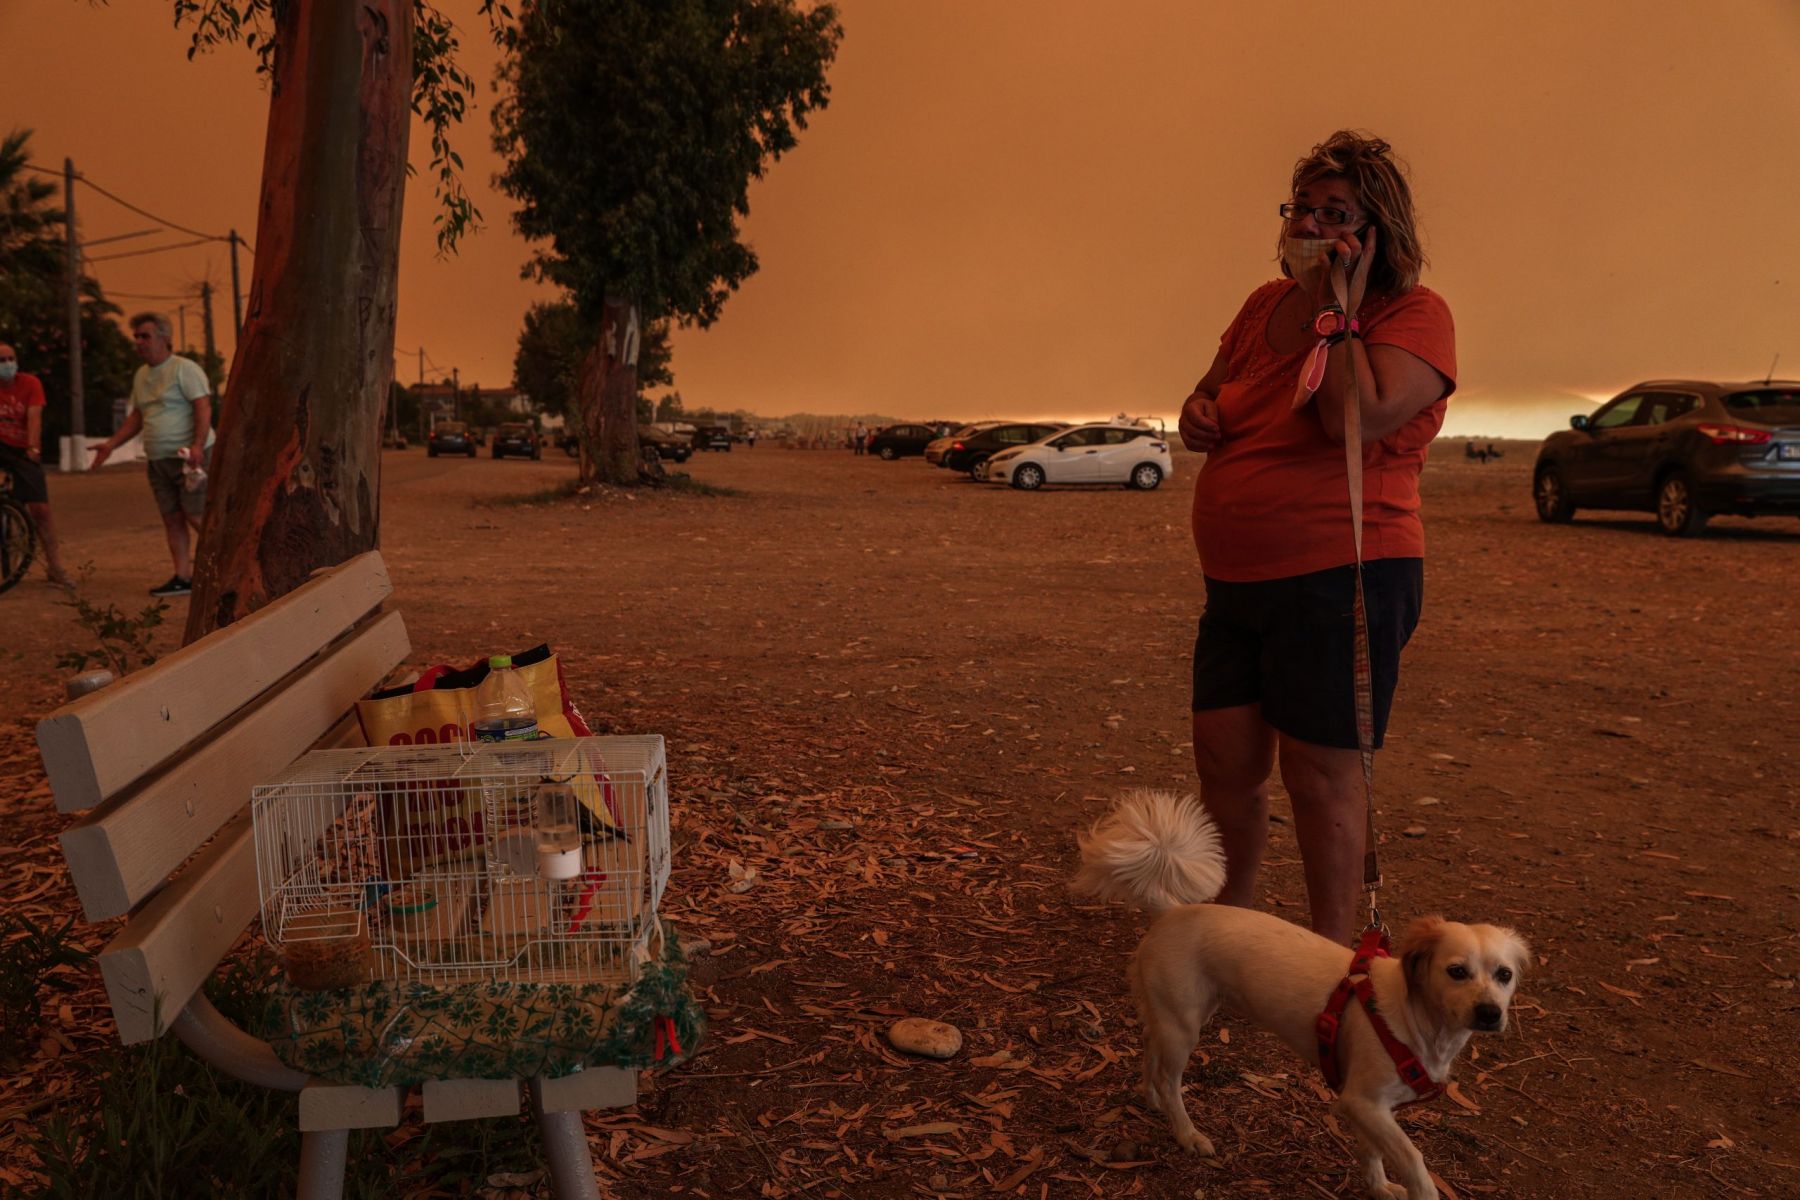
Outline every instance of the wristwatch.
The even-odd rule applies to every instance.
[[[1316,314],[1313,320],[1313,330],[1321,337],[1328,337],[1340,333],[1353,326],[1340,305],[1333,303],[1322,307]]]

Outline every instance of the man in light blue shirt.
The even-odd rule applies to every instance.
[[[192,565],[189,530],[198,531],[206,493],[205,468],[211,443],[212,396],[208,380],[197,363],[172,353],[172,326],[166,314],[145,311],[129,319],[135,347],[143,362],[133,379],[130,410],[122,427],[95,450],[92,467],[99,468],[116,448],[141,432],[149,482],[163,521],[174,568],[172,579],[149,591],[159,597],[187,595],[191,590]]]

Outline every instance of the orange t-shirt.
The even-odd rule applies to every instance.
[[[1205,575],[1222,581],[1250,582],[1295,576],[1355,562],[1343,446],[1327,438],[1312,403],[1294,411],[1292,403],[1307,348],[1284,356],[1269,348],[1266,331],[1273,309],[1295,284],[1284,278],[1264,285],[1253,292],[1220,340],[1229,369],[1217,397],[1223,440],[1207,457],[1197,478],[1192,513],[1193,534]],[[1393,344],[1419,357],[1450,381],[1450,390],[1400,429],[1364,449],[1364,560],[1424,556],[1418,480],[1428,445],[1440,430],[1456,374],[1453,323],[1447,304],[1427,287],[1417,286],[1405,294],[1366,301],[1357,318],[1366,345]]]

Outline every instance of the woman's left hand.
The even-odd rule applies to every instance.
[[[1376,248],[1377,232],[1375,225],[1371,223],[1364,226],[1361,235],[1347,230],[1337,237],[1330,250],[1320,256],[1320,262],[1328,275],[1334,261],[1342,261],[1347,269],[1361,264],[1366,271],[1365,259],[1372,259]]]

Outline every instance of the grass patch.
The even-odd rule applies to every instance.
[[[569,480],[533,492],[475,499],[472,503],[477,507],[488,508],[550,505],[575,498],[579,484],[574,480]]]
[[[745,491],[736,488],[702,482],[685,473],[675,473],[667,477],[664,489],[677,494],[712,497],[742,497],[748,495]]]
[[[73,992],[77,983],[67,974],[52,974],[60,967],[78,967],[88,963],[90,956],[68,939],[76,919],[71,917],[56,929],[40,927],[25,916],[10,914],[0,919],[0,1066],[11,1067],[29,1053],[42,1025],[42,991]]]
[[[654,497],[667,494],[713,498],[734,498],[749,495],[740,489],[702,482],[685,473],[671,473],[659,484],[648,484],[632,488],[621,488],[600,484],[584,488],[577,480],[569,480],[534,492],[474,499],[470,502],[478,508],[539,507],[574,501],[586,505]]]
[[[200,1061],[170,1034],[145,1045],[118,1048],[93,1061],[98,1093],[26,1128],[25,1139],[39,1161],[33,1188],[16,1193],[70,1200],[184,1197],[274,1197],[296,1193],[300,1147],[296,1097],[231,1080]],[[401,1195],[476,1194],[494,1173],[530,1174],[544,1169],[541,1140],[528,1116],[422,1125],[416,1114],[398,1130],[357,1130],[350,1133],[344,1195],[353,1200],[378,1200]],[[264,982],[277,967],[272,953],[263,949],[227,964],[208,986],[208,994],[220,1011],[242,1026],[260,999]]]
[[[75,583],[60,601],[74,612],[79,623],[95,641],[93,649],[70,649],[59,654],[55,663],[59,669],[79,674],[97,666],[108,669],[118,678],[156,661],[153,643],[156,631],[164,622],[170,605],[160,598],[132,617],[111,603],[103,608],[87,599],[80,590],[87,585],[94,569],[92,562],[81,565]]]

